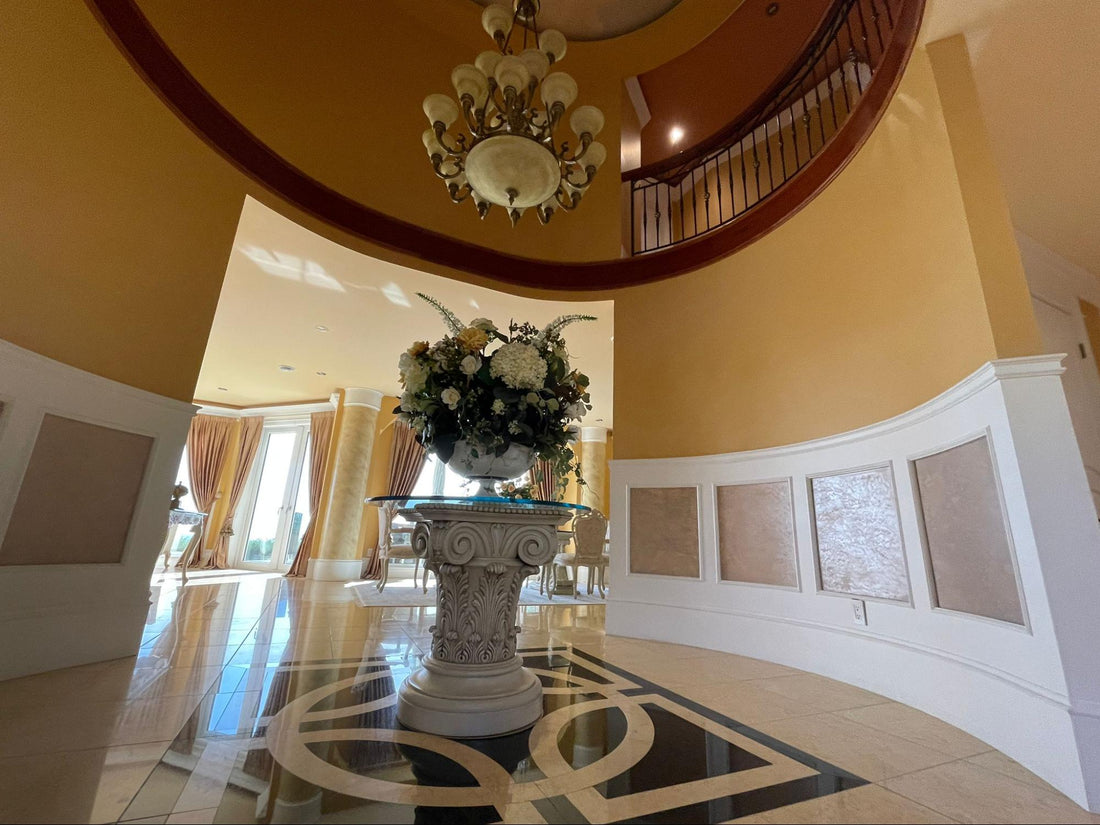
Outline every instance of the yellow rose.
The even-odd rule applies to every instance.
[[[460,332],[455,338],[464,349],[471,352],[477,352],[482,350],[488,344],[489,338],[488,334],[483,330],[473,327],[467,327]]]
[[[417,357],[427,352],[430,347],[429,343],[425,341],[417,341],[408,349],[408,353],[413,357]]]

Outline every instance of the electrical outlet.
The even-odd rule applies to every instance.
[[[860,599],[852,599],[851,601],[854,623],[858,625],[867,625],[867,618],[865,602]]]

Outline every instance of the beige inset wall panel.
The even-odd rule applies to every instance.
[[[883,467],[812,478],[811,483],[817,547],[817,560],[822,591],[905,602],[909,601],[909,588],[892,475],[889,468]]]
[[[693,487],[670,487],[666,488],[631,488],[629,492],[629,553],[631,573],[661,575],[699,579],[700,573],[697,488]]]
[[[0,552],[0,565],[91,564],[120,562],[154,439],[146,436],[48,414],[43,419]],[[167,516],[168,490],[163,504]],[[152,556],[159,548],[147,548]]]
[[[1024,619],[1012,551],[1007,532],[988,441],[984,436],[973,441],[914,461],[929,561],[934,585],[934,600],[939,607],[1023,625]]]
[[[797,587],[796,555],[790,480],[719,486],[716,493],[720,576],[721,580],[791,587]]]

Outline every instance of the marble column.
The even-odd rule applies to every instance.
[[[341,406],[340,422],[334,449],[332,480],[328,497],[328,505],[321,535],[321,544],[317,556],[309,561],[307,573],[309,579],[329,581],[351,581],[360,579],[363,561],[358,542],[375,433],[375,428],[383,394],[375,390],[360,388],[346,388]]]
[[[582,504],[607,515],[609,511],[609,502],[603,500],[608,471],[607,450],[608,429],[600,426],[581,427],[581,472],[586,484],[582,489]]]

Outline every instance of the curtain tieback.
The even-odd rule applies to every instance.
[[[219,532],[220,535],[228,537],[235,535],[235,534],[232,528],[232,516],[228,516],[222,528]]]

